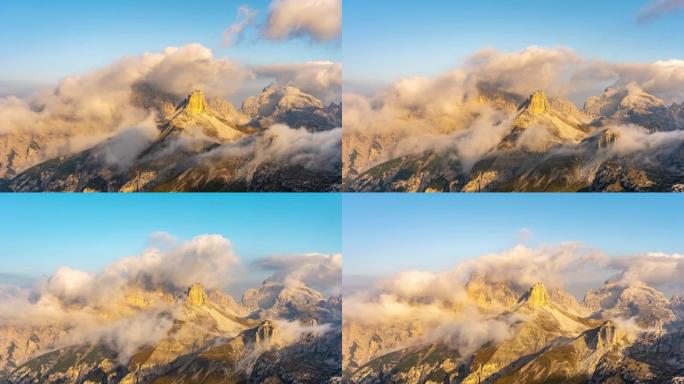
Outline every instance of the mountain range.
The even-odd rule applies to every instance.
[[[343,189],[350,191],[470,192],[490,191],[678,191],[684,188],[684,103],[667,105],[656,97],[643,91],[638,85],[631,83],[624,86],[607,88],[603,94],[588,98],[580,110],[572,102],[559,98],[549,98],[541,89],[528,96],[495,90],[491,87],[481,86],[476,96],[467,96],[460,108],[464,110],[481,110],[483,106],[502,115],[484,134],[494,141],[471,165],[465,154],[478,145],[472,143],[459,147],[446,145],[439,149],[422,149],[414,144],[420,141],[420,134],[412,141],[407,140],[401,152],[395,150],[406,138],[402,132],[368,133],[363,131],[345,132],[343,139]],[[450,127],[442,137],[444,144],[455,138],[471,138],[479,133],[471,133],[467,127]],[[478,111],[467,118],[472,121],[479,117]],[[402,117],[408,125],[412,117]],[[450,121],[448,116],[439,119]],[[418,149],[406,150],[406,146]]]
[[[3,324],[0,329],[0,383],[276,383],[329,383],[341,378],[341,299],[337,297],[324,298],[320,293],[303,285],[292,287],[268,280],[261,287],[248,290],[240,303],[220,290],[205,290],[201,284],[193,284],[184,292],[179,293],[160,286],[132,285],[126,288],[123,298],[112,298],[112,304],[97,314],[101,325],[112,326],[133,319],[142,319],[152,325],[159,324],[163,331],[155,341],[127,350],[124,343],[149,335],[137,333],[135,326],[125,325],[119,329],[123,335],[116,338],[101,337],[100,342],[82,342],[72,327],[58,320],[38,325]],[[79,304],[71,303],[71,309]]]
[[[433,330],[418,319],[370,326],[345,318],[343,325],[343,359],[344,381],[351,383],[453,384],[458,383],[622,383],[681,383],[684,378],[684,311],[682,295],[668,299],[660,292],[641,283],[624,286],[611,281],[598,289],[588,291],[581,304],[561,288],[548,289],[540,282],[526,289],[512,284],[474,278],[467,285],[468,295],[488,317],[473,321],[498,332],[501,336],[473,344],[479,334],[475,329],[461,329],[461,333],[430,335]],[[473,349],[461,348],[470,343]],[[495,311],[501,304],[504,310]],[[507,329],[498,329],[504,323]]]
[[[324,106],[321,101],[293,86],[270,85],[256,96],[247,98],[240,109],[220,97],[207,100],[201,90],[196,90],[184,99],[159,91],[148,85],[141,84],[132,87],[131,105],[156,116],[156,129],[152,134],[142,129],[123,130],[82,151],[54,154],[55,148],[66,147],[74,138],[65,133],[50,132],[28,133],[8,133],[0,135],[0,189],[12,191],[307,191],[329,191],[339,189],[341,168],[339,149],[317,144],[316,137],[335,142],[341,126],[341,105],[335,104]],[[61,122],[69,121],[70,116],[63,116]],[[331,153],[322,153],[322,147]]]

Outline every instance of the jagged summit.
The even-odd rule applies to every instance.
[[[208,106],[204,96],[201,90],[195,90],[186,98],[184,108],[191,114],[197,114],[204,113],[208,110]]]
[[[521,105],[521,109],[526,111],[532,115],[539,115],[548,112],[550,108],[548,98],[543,90],[537,90]]]
[[[199,306],[204,305],[208,303],[208,298],[203,286],[199,283],[194,283],[187,289],[187,299],[186,304],[193,306]]]
[[[549,301],[549,295],[547,290],[543,283],[539,282],[533,285],[530,289],[525,298],[527,304],[533,307],[541,307],[547,305]]]

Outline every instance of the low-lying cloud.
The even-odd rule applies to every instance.
[[[200,164],[206,163],[210,165],[216,164],[219,159],[236,158],[242,158],[247,159],[240,167],[238,171],[246,180],[251,180],[256,171],[262,166],[300,166],[308,170],[335,173],[341,168],[341,142],[342,128],[318,132],[312,132],[304,128],[291,128],[283,124],[275,124],[261,134],[253,136],[235,143],[224,144],[209,152],[197,156],[196,161]]]

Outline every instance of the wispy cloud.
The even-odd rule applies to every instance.
[[[228,27],[224,32],[223,41],[224,46],[231,46],[240,43],[243,39],[245,30],[250,26],[254,24],[259,11],[253,9],[246,5],[243,5],[238,8],[237,15],[237,22]]]
[[[637,15],[637,20],[640,22],[648,22],[660,17],[668,13],[675,12],[684,9],[684,0],[653,0],[640,10]]]

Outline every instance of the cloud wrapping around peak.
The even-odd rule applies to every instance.
[[[659,252],[653,252],[645,254],[611,260],[609,266],[618,271],[617,275],[612,279],[619,284],[628,285],[639,282],[662,289],[667,288],[678,290],[684,289],[684,282],[681,278],[684,274],[684,255],[680,254],[670,254]]]
[[[505,310],[510,309],[534,283],[543,282],[552,296],[562,301],[567,310],[581,312],[582,308],[562,292],[570,285],[582,285],[594,288],[602,286],[606,281],[626,286],[645,283],[657,289],[669,287],[684,288],[680,278],[684,272],[684,255],[653,253],[624,257],[609,257],[597,250],[577,243],[565,243],[532,248],[520,245],[498,253],[492,253],[459,262],[454,268],[444,271],[407,270],[377,281],[375,285],[345,296],[343,314],[345,324],[374,328],[410,330],[410,336],[402,335],[404,346],[446,342],[466,356],[489,342],[500,342],[510,337],[515,326],[527,318],[523,314],[500,316]]]
[[[315,41],[324,42],[340,39],[342,24],[342,0],[273,0],[269,7],[267,23],[262,32],[265,37],[274,40],[283,40],[295,37],[308,37]]]
[[[294,84],[303,91],[321,100],[325,104],[340,101],[342,85],[342,64],[328,61],[308,61],[310,62],[279,64],[275,64],[256,66],[251,68],[257,76],[271,78],[275,79],[276,83],[283,85]]]
[[[251,264],[255,268],[272,273],[270,280],[282,282],[286,287],[294,287],[305,285],[329,294],[337,294],[341,291],[342,269],[342,254],[331,254],[309,253],[311,254],[289,255],[279,255],[262,258]]]
[[[71,76],[64,79],[52,90],[42,90],[26,100],[10,97],[0,99],[0,133],[30,133],[47,135],[94,136],[99,140],[114,132],[140,125],[150,118],[150,112],[132,104],[133,86],[140,84],[146,84],[159,91],[182,97],[194,89],[202,89],[209,95],[229,95],[236,91],[243,81],[254,76],[250,70],[233,61],[214,58],[212,51],[198,44],[193,44],[181,47],[171,47],[158,54],[146,54],[134,57],[126,57],[108,66],[80,76]]]
[[[398,80],[370,97],[352,93],[343,93],[344,108],[345,172],[355,171],[361,173],[388,160],[409,155],[420,155],[427,151],[441,155],[447,154],[458,159],[464,171],[469,172],[472,166],[484,156],[498,150],[498,146],[511,131],[511,122],[516,117],[519,106],[536,90],[544,90],[552,102],[565,103],[561,98],[602,94],[606,85],[650,93],[665,103],[684,102],[684,62],[677,60],[658,61],[651,63],[614,63],[601,60],[588,60],[566,47],[547,48],[532,46],[520,51],[507,53],[488,49],[478,52],[466,60],[462,66],[433,77],[415,76]],[[545,127],[531,127],[517,139],[514,145],[535,152],[547,150],[550,143],[557,141]],[[585,118],[570,102],[566,104],[580,121]],[[375,149],[375,142],[382,146],[381,152]],[[651,100],[649,95],[638,96]],[[354,163],[353,171],[347,166]]]

